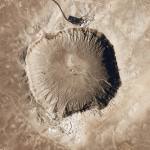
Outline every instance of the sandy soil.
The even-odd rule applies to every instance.
[[[146,150],[150,149],[150,102],[149,100],[150,94],[149,90],[150,86],[150,51],[150,1],[148,0],[85,0],[58,0],[67,15],[71,15],[82,16],[87,14],[94,19],[88,26],[104,33],[114,46],[115,51],[121,78],[122,84],[117,94],[108,107],[103,110],[99,116],[97,111],[95,116],[93,111],[88,111],[82,114],[76,114],[70,119],[68,124],[66,119],[64,122],[68,125],[72,120],[72,135],[63,134],[58,137],[51,135],[47,135],[42,126],[37,123],[35,116],[35,107],[32,102],[32,99],[28,85],[28,81],[24,69],[24,65],[20,63],[20,55],[25,48],[33,41],[38,38],[39,31],[48,32],[56,32],[63,29],[74,27],[63,19],[62,15],[56,5],[50,0],[34,1],[36,0],[1,0],[0,3],[0,150],[10,150],[37,149],[42,150],[57,149],[64,149],[111,150],[115,149],[126,150]]]

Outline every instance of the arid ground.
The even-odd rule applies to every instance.
[[[122,84],[117,93],[108,106],[101,111],[100,115],[91,115],[92,111],[88,111],[81,114],[76,114],[72,117],[73,121],[70,123],[73,125],[77,123],[72,129],[72,135],[61,135],[57,137],[48,134],[37,122],[35,115],[35,106],[32,101],[32,98],[28,84],[28,80],[25,73],[22,52],[26,50],[29,44],[33,41],[38,38],[39,32],[56,32],[64,29],[76,27],[64,20],[60,11],[56,5],[50,0],[0,0],[0,150],[48,150],[71,149],[79,150],[83,149],[90,150],[150,150],[150,1],[148,0],[58,0],[66,15],[82,16],[86,15],[93,19],[88,26],[101,32],[103,32],[113,45],[115,52]]]

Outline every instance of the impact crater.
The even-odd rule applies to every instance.
[[[26,64],[26,71],[29,82],[30,89],[37,103],[41,105],[48,112],[56,114],[63,117],[68,116],[76,112],[83,111],[98,106],[99,108],[103,108],[107,106],[112,97],[114,97],[120,85],[120,78],[114,50],[113,46],[109,41],[104,34],[92,29],[86,28],[72,28],[65,30],[57,32],[59,33],[53,34],[47,33],[41,38],[29,46],[25,60]]]

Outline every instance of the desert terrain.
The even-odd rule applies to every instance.
[[[25,65],[23,61],[27,47],[34,41],[39,38],[40,33],[53,33],[70,28],[79,27],[71,24],[65,20],[57,6],[50,0],[43,0],[39,1],[31,0],[0,0],[0,150],[57,150],[61,149],[90,150],[150,150],[150,68],[150,0],[59,0],[58,1],[67,16],[71,15],[80,17],[86,15],[90,22],[87,27],[103,32],[110,41],[114,47],[117,62],[122,83],[115,96],[111,101],[108,106],[99,112],[91,110],[81,113],[75,114],[68,119],[64,120],[64,130],[66,127],[66,132],[62,133],[52,133],[51,128],[44,124],[40,124],[36,119],[36,107],[33,102],[25,70]],[[71,129],[68,130],[69,126],[71,123]]]

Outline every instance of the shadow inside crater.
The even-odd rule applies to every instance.
[[[97,98],[97,102],[101,104],[105,107],[107,106],[111,99],[115,96],[117,91],[121,84],[121,80],[120,77],[117,63],[115,53],[113,46],[105,36],[103,33],[102,36],[98,38],[97,43],[99,43],[99,41],[104,49],[103,54],[103,66],[104,64],[109,78],[108,81],[111,85],[112,86],[107,86],[107,88],[105,88],[105,92],[107,92],[103,95],[100,95],[95,98]]]

